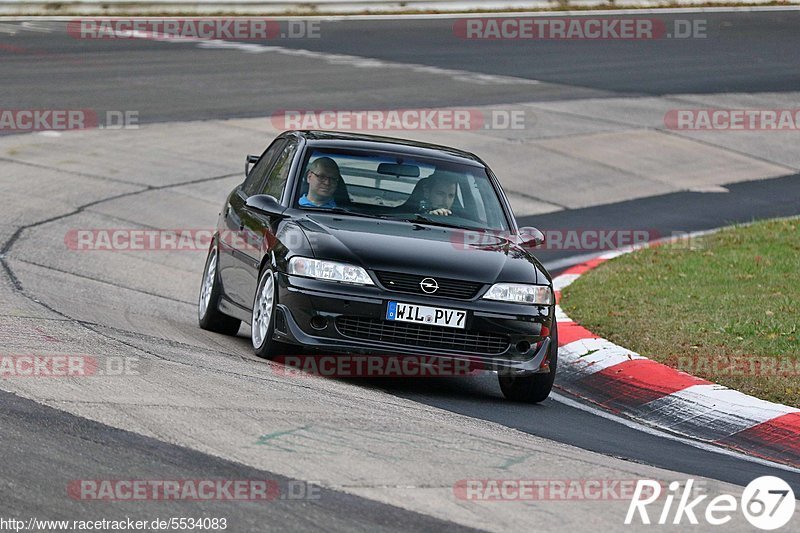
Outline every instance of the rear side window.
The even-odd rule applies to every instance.
[[[289,141],[283,149],[277,159],[269,174],[263,193],[272,196],[280,201],[287,182],[291,165],[298,147],[297,141]]]
[[[249,197],[260,192],[266,176],[275,161],[281,153],[286,141],[282,138],[274,141],[267,149],[256,164],[251,170],[242,187],[243,192]]]

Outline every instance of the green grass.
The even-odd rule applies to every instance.
[[[563,292],[562,306],[569,316],[596,334],[650,358],[754,396],[775,402],[800,407],[800,224],[800,219],[784,219],[731,228],[686,243],[646,249],[611,260],[582,276]]]

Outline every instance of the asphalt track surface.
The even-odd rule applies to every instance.
[[[319,73],[295,71],[288,60],[277,69],[258,54],[231,54],[224,50],[199,50],[193,44],[158,43],[145,40],[80,40],[62,32],[24,31],[2,41],[12,47],[0,48],[4,78],[0,91],[0,100],[23,108],[60,105],[76,108],[139,110],[141,122],[263,116],[286,109],[356,109],[451,106],[558,100],[594,96],[694,94],[725,92],[775,92],[796,90],[799,85],[800,12],[712,13],[662,16],[670,25],[674,19],[707,19],[707,39],[669,39],[626,41],[471,41],[454,37],[453,19],[321,22],[319,39],[278,39],[262,43],[274,46],[357,56],[541,81],[540,86],[487,86],[463,84],[446,87],[404,86],[402,77],[375,80],[361,69],[354,71],[345,65]],[[53,24],[63,28],[63,23],[37,23],[41,28]]]
[[[196,49],[193,45],[145,41],[119,42],[87,42],[73,39],[58,31],[23,31],[2,48],[0,100],[5,108],[54,108],[139,109],[142,123],[267,115],[280,109],[479,105],[604,96],[668,95],[674,93],[789,91],[800,87],[799,12],[708,14],[709,31],[722,39],[625,43],[536,42],[535,53],[523,42],[469,44],[452,38],[452,20],[341,22],[323,24],[324,40],[281,41],[278,45],[497,75],[540,80],[547,83],[527,87],[454,85],[446,93],[356,76],[345,66],[320,76],[287,68],[266,73],[259,68],[259,56]],[[92,422],[4,392],[0,394],[0,453],[4,458],[1,507],[41,518],[72,516],[86,504],[63,499],[63,484],[52,482],[54,466],[65,480],[79,478],[89,464],[101,473],[104,464],[118,479],[126,476],[120,465],[127,465],[132,474],[190,478],[284,478],[209,455]],[[503,401],[493,377],[466,382],[451,380],[403,380],[357,381],[362,386],[621,459],[742,485],[763,474],[783,477],[800,494],[800,475],[644,433],[553,400],[529,409]],[[522,218],[522,224],[570,227],[653,227],[668,232],[707,229],[749,219],[800,214],[800,178],[790,177],[733,185],[728,194],[715,196],[681,193]],[[283,528],[301,531],[324,523],[329,530],[450,530],[460,526],[344,493],[328,490],[324,499],[298,508],[295,502],[264,507],[244,503],[218,510],[212,502],[202,509],[210,515],[234,513],[241,530],[253,530],[279,519]],[[152,518],[155,511],[181,515],[166,502],[161,508],[148,507],[143,518]],[[247,338],[230,339],[232,351],[247,350]],[[544,261],[563,260],[569,252],[542,253]],[[115,511],[133,516],[140,510],[121,504]]]
[[[246,466],[76,417],[5,392],[0,392],[0,419],[3,429],[0,451],[3,457],[4,499],[2,508],[19,516],[35,516],[41,520],[79,517],[84,520],[111,519],[107,510],[92,509],[93,503],[64,497],[64,487],[72,480],[81,479],[90,463],[99,475],[105,474],[114,479],[201,479],[270,480],[279,483],[282,492],[288,494],[290,479]],[[319,488],[318,499],[312,504],[277,499],[266,504],[261,501],[236,502],[224,501],[198,502],[192,505],[191,516],[234,517],[229,526],[238,531],[278,530],[285,531],[309,531],[324,526],[327,531],[403,531],[414,530],[471,531],[464,527],[335,491]],[[151,520],[187,516],[185,501],[160,501],[143,507],[140,502],[119,502],[114,505],[113,519]]]

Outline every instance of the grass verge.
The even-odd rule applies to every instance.
[[[643,355],[692,374],[766,400],[800,407],[800,234],[800,219],[783,219],[730,228],[686,243],[646,249],[611,260],[582,276],[564,291],[561,304],[568,315],[594,333]]]

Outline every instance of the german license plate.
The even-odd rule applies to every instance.
[[[467,312],[462,310],[456,310],[390,301],[387,308],[386,319],[392,321],[400,321],[417,323],[454,328],[464,329],[465,325]]]

